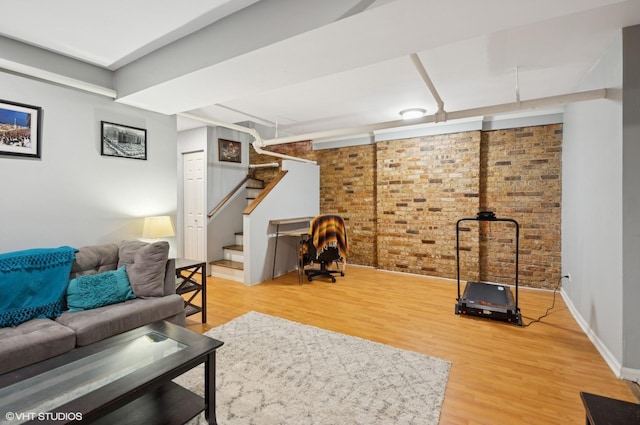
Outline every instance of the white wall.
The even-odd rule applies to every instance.
[[[244,179],[248,172],[249,154],[249,145],[253,138],[247,134],[219,127],[202,127],[184,131],[178,133],[178,201],[181,206],[184,198],[182,183],[183,170],[182,163],[182,154],[190,152],[203,151],[207,162],[205,187],[206,195],[206,204],[203,214],[207,214],[236,187],[238,183]],[[231,201],[235,205],[231,208],[226,208],[207,221],[206,240],[206,253],[207,263],[222,259],[223,255],[222,246],[231,245],[235,242],[235,232],[242,231],[242,211],[247,204],[245,192],[243,191]],[[219,161],[219,139],[231,140],[241,142],[242,156],[240,163]],[[178,210],[179,239],[178,244],[180,253],[183,252],[182,228],[183,224],[183,212]]]
[[[43,107],[42,136],[42,155],[40,159],[26,159],[0,156],[0,252],[39,247],[52,247],[67,245],[75,247],[141,237],[143,217],[150,215],[176,215],[176,117],[170,117],[118,104],[111,99],[0,72],[1,99]],[[102,120],[147,129],[147,161],[100,156],[100,124]]]
[[[246,176],[248,172],[249,156],[249,143],[254,139],[247,134],[219,127],[213,129],[209,143],[211,148],[210,161],[208,169],[208,184],[210,188],[208,195],[208,212],[217,206]],[[235,244],[235,232],[242,232],[242,212],[247,205],[246,190],[242,190],[226,203],[228,204],[209,220],[207,240],[208,262],[219,260],[223,258],[223,247]],[[219,139],[241,142],[241,163],[219,161]]]
[[[567,301],[578,321],[617,376],[638,382],[640,377],[640,311],[637,306],[640,295],[640,190],[640,169],[637,165],[640,159],[640,59],[637,53],[640,48],[640,25],[624,29],[586,78],[578,90],[606,87],[608,91],[607,99],[567,106],[565,114],[563,149],[563,191],[562,242],[563,273],[571,273],[572,281],[564,283],[563,290]]]
[[[640,382],[640,311],[638,304],[640,297],[640,169],[638,165],[640,161],[640,54],[640,25],[623,29],[623,219],[622,223],[623,245],[623,376]]]
[[[245,263],[244,278],[245,284],[257,284],[272,277],[275,241],[275,225],[269,223],[272,220],[305,217],[313,217],[319,214],[319,165],[287,160],[282,160],[282,170],[289,171],[263,201],[255,208],[251,214],[244,216]],[[281,237],[278,242],[275,277],[295,269],[297,262],[297,251],[300,241],[290,237]]]
[[[623,151],[621,91],[622,87],[622,38],[619,36],[576,91],[605,87],[609,90],[607,99],[567,105],[564,116],[563,155],[562,244],[563,274],[571,274],[571,282],[564,280],[563,289],[566,298],[576,317],[612,369],[619,375],[623,357],[623,212],[622,208],[623,192]]]
[[[249,156],[249,143],[254,140],[250,135],[220,127],[211,128],[209,144],[210,149],[208,169],[208,182],[209,186],[208,201],[209,210],[213,208],[226,196],[233,190],[236,186],[248,173]],[[241,142],[241,163],[219,161],[219,139]]]
[[[201,127],[190,130],[179,132],[177,136],[177,189],[178,207],[176,225],[176,240],[178,256],[184,256],[184,241],[183,237],[184,233],[184,212],[183,208],[184,204],[184,184],[183,180],[184,172],[184,154],[202,151],[207,159],[208,151],[209,128],[205,127]],[[205,193],[207,193],[207,180],[204,187]],[[205,243],[205,255],[207,251],[207,247]],[[205,210],[202,214],[206,214]]]

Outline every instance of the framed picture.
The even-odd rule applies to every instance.
[[[234,162],[241,163],[241,143],[239,142],[221,139],[219,139],[219,161]]]
[[[126,158],[145,160],[147,159],[147,138],[145,129],[137,128],[124,125],[101,121],[101,154],[105,156],[121,157]]]
[[[0,155],[40,158],[41,130],[41,123],[42,109],[39,107],[18,103],[2,100],[0,100]]]

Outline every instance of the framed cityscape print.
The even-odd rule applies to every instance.
[[[120,157],[127,158],[145,160],[147,159],[147,136],[146,129],[137,128],[105,121],[101,121],[101,155],[106,156]]]
[[[240,163],[241,161],[241,143],[239,142],[222,139],[219,139],[219,161],[233,162]]]
[[[40,107],[2,100],[0,100],[0,155],[26,157],[41,158],[41,132],[42,110]]]

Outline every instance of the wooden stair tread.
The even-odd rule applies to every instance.
[[[243,270],[243,263],[241,262],[229,260],[221,259],[223,260],[218,260],[208,263],[212,266],[218,266],[225,267],[237,270]]]
[[[236,244],[232,245],[224,246],[223,249],[225,249],[237,251],[243,251],[243,245],[239,245]]]

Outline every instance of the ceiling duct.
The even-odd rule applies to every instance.
[[[255,129],[250,128],[234,124],[216,121],[190,114],[186,113],[180,113],[176,115],[186,118],[202,122],[209,125],[227,128],[233,130],[251,135],[254,139],[252,145],[257,153],[275,157],[285,159],[308,163],[316,164],[315,161],[294,157],[287,155],[261,149],[264,145],[263,139]]]

